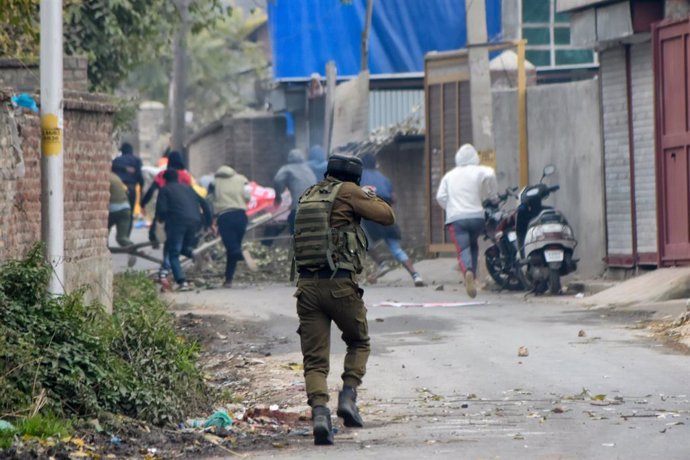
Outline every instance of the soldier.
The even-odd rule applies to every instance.
[[[316,445],[330,445],[334,443],[328,404],[329,399],[327,381],[329,370],[330,338],[331,320],[337,325],[347,346],[342,377],[343,387],[339,394],[337,414],[347,427],[363,427],[363,422],[356,405],[357,387],[361,384],[370,351],[366,311],[362,298],[363,290],[358,287],[355,275],[361,273],[367,246],[366,237],[360,225],[361,217],[385,225],[392,225],[395,220],[393,210],[386,202],[359,187],[363,164],[358,158],[340,155],[329,157],[325,179],[306,190],[300,198],[296,213],[294,241],[294,265],[299,273],[296,294],[300,337],[308,402],[312,409],[314,440]]]

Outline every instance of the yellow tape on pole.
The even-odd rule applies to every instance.
[[[41,151],[43,156],[59,156],[62,152],[62,130],[59,126],[59,120],[57,115],[51,114],[46,114],[41,117]]]

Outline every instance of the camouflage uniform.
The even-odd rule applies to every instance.
[[[295,233],[295,257],[299,262],[300,236],[305,234],[303,222],[310,219],[300,220],[300,207],[305,206],[305,198],[311,193],[330,191],[339,184],[330,212],[328,230],[337,234],[341,231],[339,239],[350,240],[350,246],[335,243],[330,249],[328,259],[337,261],[327,266],[298,264],[299,278],[295,294],[300,325],[298,331],[300,336],[308,401],[310,406],[325,406],[329,399],[327,381],[329,370],[331,320],[342,330],[342,338],[347,347],[342,378],[344,384],[356,388],[361,384],[370,351],[366,310],[362,298],[363,291],[356,282],[356,274],[362,271],[361,263],[366,249],[366,240],[359,222],[363,218],[385,225],[393,224],[395,220],[393,211],[387,203],[370,192],[365,191],[353,182],[340,182],[330,176],[305,192],[299,200]],[[343,237],[342,229],[349,229],[349,238]],[[355,249],[352,245],[353,240],[362,248]]]

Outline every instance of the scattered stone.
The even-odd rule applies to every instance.
[[[438,291],[444,291],[444,285],[442,284],[439,285],[433,290]]]
[[[586,337],[587,335],[585,331],[581,329],[578,333],[578,337]]]
[[[527,347],[523,346],[521,346],[518,351],[518,356],[521,357],[525,357],[529,356],[529,352]]]

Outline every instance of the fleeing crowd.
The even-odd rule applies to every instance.
[[[201,233],[205,231],[220,237],[226,250],[226,259],[223,288],[231,288],[237,265],[244,260],[250,269],[256,270],[256,264],[242,245],[248,224],[247,205],[251,199],[249,180],[230,165],[223,165],[214,173],[212,181],[205,188],[199,184],[186,168],[182,154],[167,149],[158,164],[163,167],[146,190],[141,161],[130,144],[123,143],[119,154],[112,162],[108,227],[115,227],[117,244],[124,247],[132,245],[131,235],[135,207],[145,216],[148,203],[156,197],[155,211],[149,229],[149,240],[155,248],[162,244],[163,261],[159,270],[159,278],[166,281],[171,273],[178,289],[189,290],[190,286],[179,259],[183,255],[192,259]],[[474,298],[478,251],[477,239],[484,230],[482,201],[496,194],[496,179],[492,169],[481,165],[476,150],[469,144],[461,147],[456,154],[456,167],[445,175],[437,192],[437,200],[446,212],[446,223],[452,240],[456,245],[458,260],[468,294]],[[307,156],[299,149],[289,150],[286,163],[274,175],[275,205],[281,205],[284,190],[288,192],[291,200],[287,224],[289,235],[294,234],[295,216],[300,197],[310,187],[326,177],[327,160],[325,151],[318,145],[310,148]],[[362,224],[369,246],[368,253],[375,263],[375,268],[366,278],[371,285],[394,267],[387,262],[386,252],[408,272],[415,286],[425,286],[424,280],[401,245],[402,233],[399,224],[384,226],[363,218]],[[363,168],[359,186],[374,193],[389,205],[397,203],[391,180],[379,170],[375,155],[368,153],[361,157]]]

